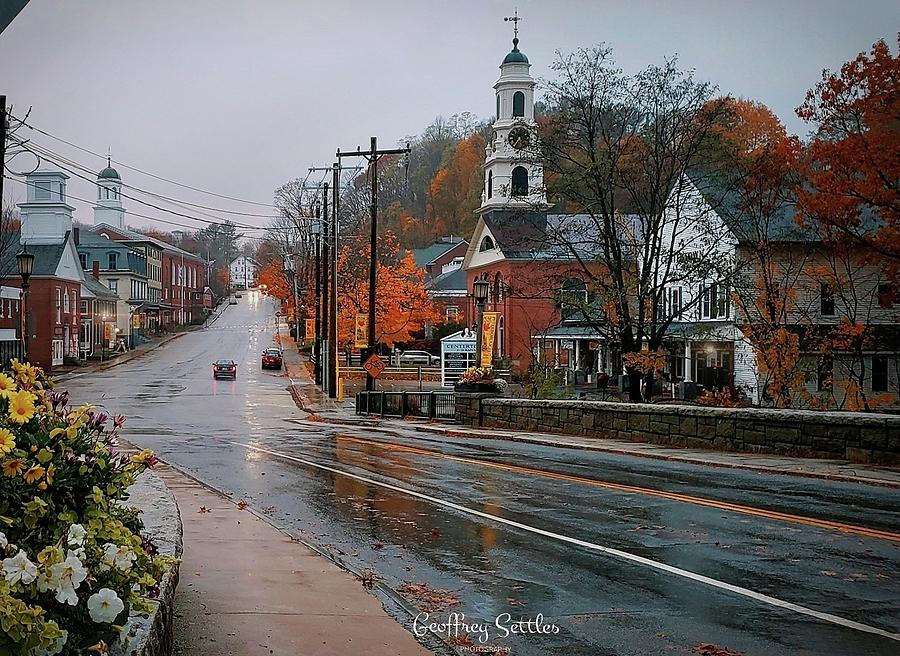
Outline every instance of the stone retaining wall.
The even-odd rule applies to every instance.
[[[153,601],[155,608],[148,618],[132,615],[122,633],[122,639],[111,645],[111,656],[172,656],[174,643],[174,599],[179,573],[177,564],[170,567],[160,583],[160,596]],[[141,509],[145,532],[157,547],[161,556],[181,557],[183,544],[181,519],[175,497],[158,475],[149,470],[140,475],[134,485],[129,488],[130,498],[127,504]]]
[[[616,403],[593,401],[548,401],[492,398],[481,395],[456,393],[456,421],[468,425],[565,434],[706,449],[823,458],[844,459],[859,463],[900,464],[900,416],[856,413],[758,409],[716,408],[681,405],[659,405]]]

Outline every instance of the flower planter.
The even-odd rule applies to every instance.
[[[494,393],[498,394],[500,393],[496,385],[492,383],[457,383],[455,386],[455,390],[459,392],[486,393]]]

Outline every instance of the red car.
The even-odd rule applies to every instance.
[[[276,348],[268,348],[263,352],[261,365],[263,369],[271,368],[280,370],[283,365],[283,359],[281,351]]]

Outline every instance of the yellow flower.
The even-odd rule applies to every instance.
[[[5,428],[0,428],[0,455],[4,455],[11,452],[16,447],[14,436],[11,431]]]
[[[41,491],[43,491],[47,489],[47,483],[42,481],[42,482],[37,485],[37,489]]]
[[[25,468],[25,461],[20,458],[15,458],[4,462],[2,467],[4,475],[8,477],[14,477],[20,474]]]
[[[51,464],[47,467],[46,474],[46,485],[52,485],[56,470],[55,464]]]
[[[13,379],[4,373],[0,373],[0,398],[10,398],[16,390],[16,385]]]
[[[27,483],[33,483],[40,479],[45,474],[45,470],[42,466],[38,465],[34,465],[24,474],[24,478]]]
[[[19,424],[23,424],[30,420],[35,414],[34,399],[36,398],[31,393],[23,391],[18,391],[9,399],[9,416],[10,420]]]

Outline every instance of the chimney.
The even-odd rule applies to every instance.
[[[93,278],[97,281],[99,281],[99,261],[95,259],[92,263],[92,270],[91,274]]]
[[[77,227],[73,227],[73,237],[74,243],[76,247],[81,244],[80,243],[80,229]]]

